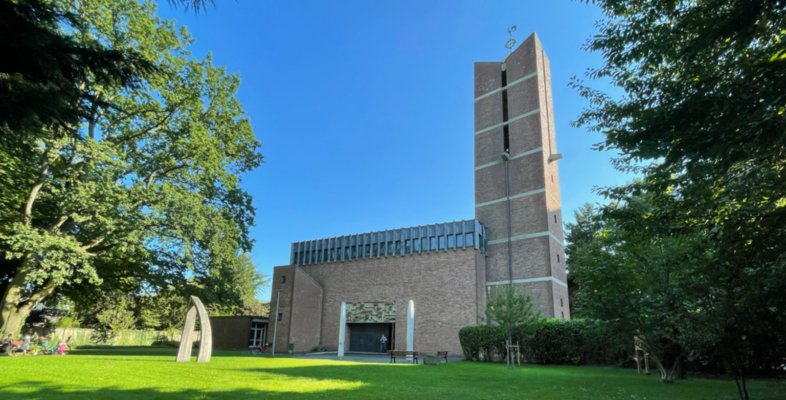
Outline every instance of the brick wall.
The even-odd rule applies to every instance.
[[[300,307],[299,301],[313,302],[313,299],[294,296],[294,302],[284,303],[284,297],[291,298],[293,287],[281,283],[283,320],[290,322],[279,325],[279,334],[287,338],[278,338],[280,344],[319,332],[319,344],[335,351],[338,345],[340,306],[342,301],[349,303],[380,302],[393,303],[396,309],[394,347],[398,349],[406,349],[406,313],[408,300],[413,299],[415,306],[415,331],[414,348],[418,351],[433,351],[446,350],[453,354],[462,354],[457,332],[464,326],[479,323],[480,307],[483,302],[483,284],[478,282],[479,276],[482,280],[485,274],[484,257],[479,251],[469,248],[419,254],[300,266],[296,275],[294,292],[298,291],[301,271],[309,276],[322,290],[322,310],[318,313],[314,307]],[[275,268],[271,307],[275,308],[275,298],[281,275],[292,274],[293,266]],[[313,321],[319,321],[320,328],[314,327]],[[348,331],[345,339],[348,349],[349,337]],[[296,348],[305,352],[311,348]]]

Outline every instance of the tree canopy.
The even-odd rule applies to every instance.
[[[741,398],[747,398],[744,376],[763,354],[751,343],[786,328],[786,235],[786,84],[786,1],[729,1],[601,0],[596,2],[607,18],[599,23],[599,33],[588,42],[587,49],[603,54],[604,65],[588,73],[589,77],[607,80],[624,91],[618,98],[597,91],[578,80],[573,83],[591,103],[576,122],[605,136],[598,149],[616,149],[621,155],[616,164],[621,168],[639,172],[642,178],[628,185],[605,190],[613,204],[600,215],[605,224],[593,240],[582,242],[607,260],[576,258],[585,250],[571,249],[571,271],[582,291],[581,309],[590,310],[612,297],[592,275],[637,272],[629,279],[659,270],[680,276],[667,284],[669,303],[654,302],[633,308],[638,316],[656,310],[663,315],[671,312],[671,327],[689,327],[694,337],[680,334],[670,336],[679,345],[716,353],[736,377]],[[653,287],[632,286],[652,293]]]
[[[0,146],[0,187],[0,249],[2,253],[4,294],[0,303],[0,330],[17,332],[32,307],[55,293],[80,294],[88,286],[154,292],[170,287],[185,293],[199,294],[217,306],[241,305],[243,295],[235,283],[259,285],[259,279],[245,254],[253,247],[248,231],[255,218],[250,196],[240,187],[240,175],[260,165],[262,158],[248,118],[236,97],[240,78],[213,64],[211,55],[199,60],[187,50],[192,40],[185,30],[155,16],[155,5],[133,1],[70,0],[61,3],[62,13],[74,16],[79,24],[34,21],[78,48],[92,46],[124,55],[134,54],[155,68],[134,71],[135,83],[105,78],[88,67],[71,82],[86,103],[75,110],[64,109],[70,118],[57,118],[59,124],[42,117],[39,124],[5,126],[14,139]],[[45,78],[70,89],[59,74]],[[75,58],[72,63],[79,65],[83,60]]]

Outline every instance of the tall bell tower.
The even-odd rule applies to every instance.
[[[550,65],[537,35],[533,33],[502,62],[475,62],[475,127],[474,131],[475,163],[475,217],[489,229],[486,269],[486,293],[492,293],[501,285],[510,284],[530,295],[535,308],[545,317],[570,318],[562,222],[558,162],[561,157],[556,148],[551,88]]]

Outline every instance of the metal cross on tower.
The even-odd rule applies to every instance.
[[[517,44],[517,40],[513,37],[513,33],[516,31],[517,27],[515,24],[508,28],[509,39],[507,41],[505,45],[505,46],[511,53],[516,44]]]

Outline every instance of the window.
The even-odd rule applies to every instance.
[[[414,252],[420,252],[421,250],[421,243],[420,239],[416,238],[417,239],[413,239],[414,248]]]
[[[454,235],[450,235],[447,237],[448,243],[448,248],[451,249],[455,249],[456,246],[455,241],[455,237]]]
[[[412,251],[411,240],[407,239],[405,241],[405,253],[408,254],[412,253]]]
[[[444,236],[439,236],[439,250],[444,250],[446,247],[446,237]]]
[[[395,244],[395,254],[397,255],[401,254],[401,241],[396,241]]]
[[[556,254],[557,262],[558,264],[560,261],[560,254],[558,253]]]
[[[351,248],[351,257],[354,258],[352,259],[357,258],[357,246],[354,246],[354,244]]]
[[[283,316],[283,314],[282,313],[278,313],[277,318],[278,321],[281,321]]]
[[[346,247],[345,248],[345,260],[349,260],[351,255],[351,250],[349,246],[348,246]]]
[[[563,307],[564,307],[563,300],[563,298],[560,298],[560,306]]]
[[[510,153],[510,144],[509,133],[509,129],[508,125],[504,125],[503,130],[503,152],[508,153]],[[503,97],[503,101],[507,102],[507,96]],[[507,105],[502,106],[506,108],[507,108]]]
[[[364,255],[365,257],[369,257],[371,255],[370,248],[371,250],[371,246],[370,244],[366,244],[365,246],[365,250]]]
[[[286,282],[286,275],[282,275],[281,278],[281,284],[285,284]]]
[[[456,244],[458,248],[463,248],[464,246],[464,235],[460,234],[458,234],[456,235],[456,239],[457,243]]]
[[[337,249],[333,248],[330,251],[330,257],[332,261],[335,261],[336,259],[336,250]]]
[[[556,214],[553,215],[554,223],[557,223],[557,218]]]
[[[424,251],[424,252],[429,250],[428,243],[428,239],[426,238],[422,238],[421,241],[422,247],[422,251]]]
[[[390,241],[387,244],[387,251],[386,255],[393,255],[394,249],[394,242]]]
[[[323,251],[323,256],[322,261],[324,262],[328,261],[328,251],[329,250],[325,249]]]
[[[474,246],[474,234],[472,233],[466,233],[465,236],[466,246],[469,247]]]
[[[437,238],[435,237],[431,237],[430,239],[430,243],[429,250],[437,250]]]
[[[379,245],[378,243],[374,243],[372,252],[373,250],[372,256],[377,257],[379,254]]]

